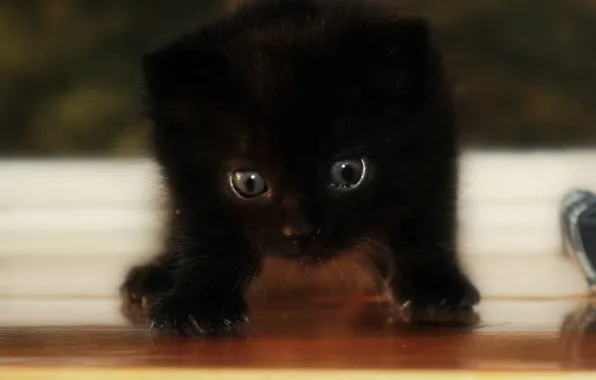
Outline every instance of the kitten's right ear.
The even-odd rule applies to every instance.
[[[166,109],[179,106],[181,102],[187,102],[201,99],[208,96],[218,89],[219,85],[225,77],[226,69],[226,61],[222,54],[214,49],[204,47],[199,44],[187,40],[182,43],[173,44],[157,50],[146,53],[142,59],[142,69],[146,104],[149,109]]]

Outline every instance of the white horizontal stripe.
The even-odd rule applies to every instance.
[[[5,256],[19,255],[24,256],[65,254],[88,255],[100,254],[113,256],[124,255],[128,256],[150,254],[158,251],[160,238],[159,229],[134,232],[104,231],[89,231],[85,232],[71,231],[57,231],[42,233],[21,232],[17,233],[0,233],[0,257]],[[558,255],[562,250],[559,233],[553,232],[545,233],[545,230],[533,229],[522,230],[513,228],[511,229],[501,229],[471,230],[468,234],[462,233],[460,244],[462,253],[470,255],[509,254],[524,255]]]
[[[0,300],[0,307],[3,311],[0,315],[0,325],[7,327],[37,326],[41,327],[52,326],[63,326],[67,328],[74,326],[83,326],[87,328],[91,325],[110,326],[127,325],[126,321],[120,313],[118,299],[113,298],[103,299],[94,299],[43,298],[34,300],[24,299],[8,299]],[[57,292],[46,291],[46,296],[63,297],[62,293],[56,288]]]
[[[0,233],[0,257],[13,256],[39,256],[72,255],[87,256],[99,254],[106,256],[122,256],[126,257],[153,254],[158,248],[161,234],[146,231],[130,232],[106,231],[89,231],[85,232],[69,231],[44,232]]]
[[[16,209],[4,211],[0,211],[0,233],[15,231],[122,231],[150,230],[159,227],[164,219],[164,214],[155,204],[144,207],[133,208],[77,209]],[[552,230],[558,227],[558,204],[551,202],[532,202],[528,201],[514,202],[499,201],[476,204],[462,205],[460,212],[461,226],[465,229],[483,229],[512,228]]]
[[[43,254],[49,252],[79,252],[84,255],[99,252],[111,255],[128,255],[137,252],[154,251],[159,237],[158,231],[163,217],[158,208],[159,180],[153,164],[143,159],[137,160],[17,161],[0,161],[0,255],[29,254]],[[526,152],[494,152],[486,153],[476,151],[465,153],[462,165],[461,200],[460,204],[461,242],[464,252],[474,254],[512,253],[521,254],[552,254],[560,251],[559,204],[562,195],[572,187],[582,187],[596,190],[596,151]]]
[[[154,164],[144,159],[132,160],[88,160],[0,161],[0,208],[28,206],[77,205],[88,204],[109,206],[115,204],[128,206],[152,202],[160,192],[160,180]],[[530,199],[557,200],[570,187],[596,188],[596,175],[592,174],[596,165],[596,151],[530,152],[490,152],[470,151],[463,155],[462,164],[461,193],[463,198],[473,202],[489,199]]]
[[[114,297],[129,266],[138,262],[138,258],[130,257],[107,257],[100,255],[89,256],[65,255],[40,257],[14,257],[3,259],[0,269],[0,296],[109,296]],[[541,256],[498,255],[500,256],[471,256],[463,258],[472,278],[485,297],[523,296],[530,297],[535,296],[552,297],[584,294],[587,288],[586,284],[573,262],[562,257]],[[3,314],[10,312],[3,307]]]
[[[524,199],[558,201],[570,187],[582,187],[596,190],[596,174],[593,170],[596,166],[596,151],[562,151],[564,152],[492,153],[483,153],[477,152],[469,153],[462,162],[461,197],[477,200],[496,199]]]
[[[59,161],[49,160],[45,161],[8,161],[0,162],[0,207],[41,206],[39,207],[97,204],[102,205],[126,205],[145,204],[154,200],[159,192],[159,186],[160,182],[154,165],[146,160],[125,160]]]
[[[11,210],[4,212],[0,212],[0,233],[20,231],[41,232],[52,231],[69,231],[73,232],[84,231],[122,231],[151,230],[156,228],[163,222],[163,216],[155,206],[135,209],[108,209],[88,210],[84,209],[64,210]]]
[[[560,255],[563,251],[560,234],[546,234],[542,231],[520,231],[513,229],[509,230],[492,230],[478,231],[472,234],[466,236],[460,240],[460,250],[462,254],[475,256],[480,255],[497,255],[508,254],[524,256],[531,255],[540,255],[549,256]]]
[[[557,232],[559,227],[559,204],[555,202],[535,202],[529,201],[511,202],[502,201],[498,202],[492,202],[478,203],[474,205],[462,205],[459,213],[460,227],[465,233],[472,233],[472,231],[502,229],[531,230],[539,230],[545,233],[553,232]]]

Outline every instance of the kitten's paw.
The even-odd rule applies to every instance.
[[[167,290],[167,277],[168,275],[163,267],[153,264],[137,266],[130,269],[124,281],[120,287],[121,301],[121,311],[124,316],[134,323],[140,323],[144,318],[155,296]]]
[[[465,276],[442,277],[429,278],[427,284],[415,283],[396,290],[395,299],[398,305],[401,316],[408,321],[414,322],[459,323],[465,324],[478,322],[478,317],[473,311],[473,306],[479,303],[481,296],[476,287]]]
[[[235,334],[240,332],[242,328],[249,321],[244,307],[232,312],[220,313],[211,313],[199,310],[196,302],[189,302],[173,297],[169,297],[158,302],[150,309],[149,314],[150,325],[152,330],[167,334],[190,337],[207,336],[222,336]]]

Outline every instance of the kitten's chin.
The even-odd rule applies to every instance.
[[[340,250],[335,251],[329,250],[311,250],[297,253],[295,252],[272,255],[273,256],[282,259],[286,261],[291,261],[299,264],[305,266],[315,266],[323,264],[331,260],[339,257],[344,255],[344,251]]]
[[[344,256],[349,255],[353,248],[349,247],[339,247],[341,246],[331,247],[316,243],[306,247],[302,247],[292,244],[281,244],[277,246],[260,247],[259,251],[264,258],[269,257],[297,263],[300,265],[309,266],[314,266],[322,264],[334,259]]]
[[[316,256],[308,255],[310,256],[305,256],[292,259],[290,258],[289,260],[297,261],[299,265],[306,266],[315,266],[323,264],[333,256],[321,257]]]
[[[345,249],[329,250],[327,249],[319,251],[314,250],[304,252],[298,255],[292,256],[290,255],[276,256],[287,261],[292,261],[304,266],[315,266],[325,264],[331,260],[364,254],[367,253],[361,249],[353,248],[347,248]]]

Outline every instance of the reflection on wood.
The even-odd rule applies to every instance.
[[[180,339],[149,334],[143,327],[123,326],[94,326],[67,328],[7,328],[0,330],[0,366],[141,367],[268,369],[364,369],[504,370],[596,370],[596,341],[593,305],[577,301],[577,311],[571,315],[558,315],[559,323],[541,331],[533,331],[529,322],[542,316],[520,315],[520,329],[515,331],[491,322],[491,315],[482,315],[483,322],[473,327],[435,326],[413,326],[399,322],[390,322],[388,304],[355,299],[349,300],[275,300],[255,305],[253,319],[242,336],[226,338]],[[505,308],[516,308],[524,302],[509,301],[501,304]],[[4,370],[0,367],[0,378]]]
[[[356,376],[369,379],[402,375],[420,379],[445,378],[445,370],[454,378],[524,378],[520,373],[543,380],[556,373],[589,379],[594,373],[580,372],[596,370],[596,306],[579,291],[570,297],[532,298],[524,278],[511,276],[507,266],[490,264],[487,273],[475,272],[485,282],[488,294],[497,294],[505,277],[509,279],[508,287],[517,289],[513,297],[488,297],[478,308],[479,322],[472,319],[449,320],[434,316],[433,324],[411,325],[404,322],[385,298],[374,296],[384,288],[364,263],[347,260],[335,263],[334,270],[294,268],[280,262],[269,262],[251,292],[252,320],[240,336],[224,338],[179,339],[151,334],[142,325],[136,326],[116,317],[119,301],[115,298],[72,297],[68,298],[0,298],[0,355],[0,379],[71,379],[88,378],[115,379],[172,377],[209,379],[260,378],[266,373],[269,378],[306,378],[313,379],[335,377],[347,380]],[[551,290],[565,288],[572,273],[560,270],[556,276],[528,264],[533,261],[524,261],[522,266],[534,268],[532,284],[549,284]],[[508,264],[519,266],[521,262],[514,260]]]

